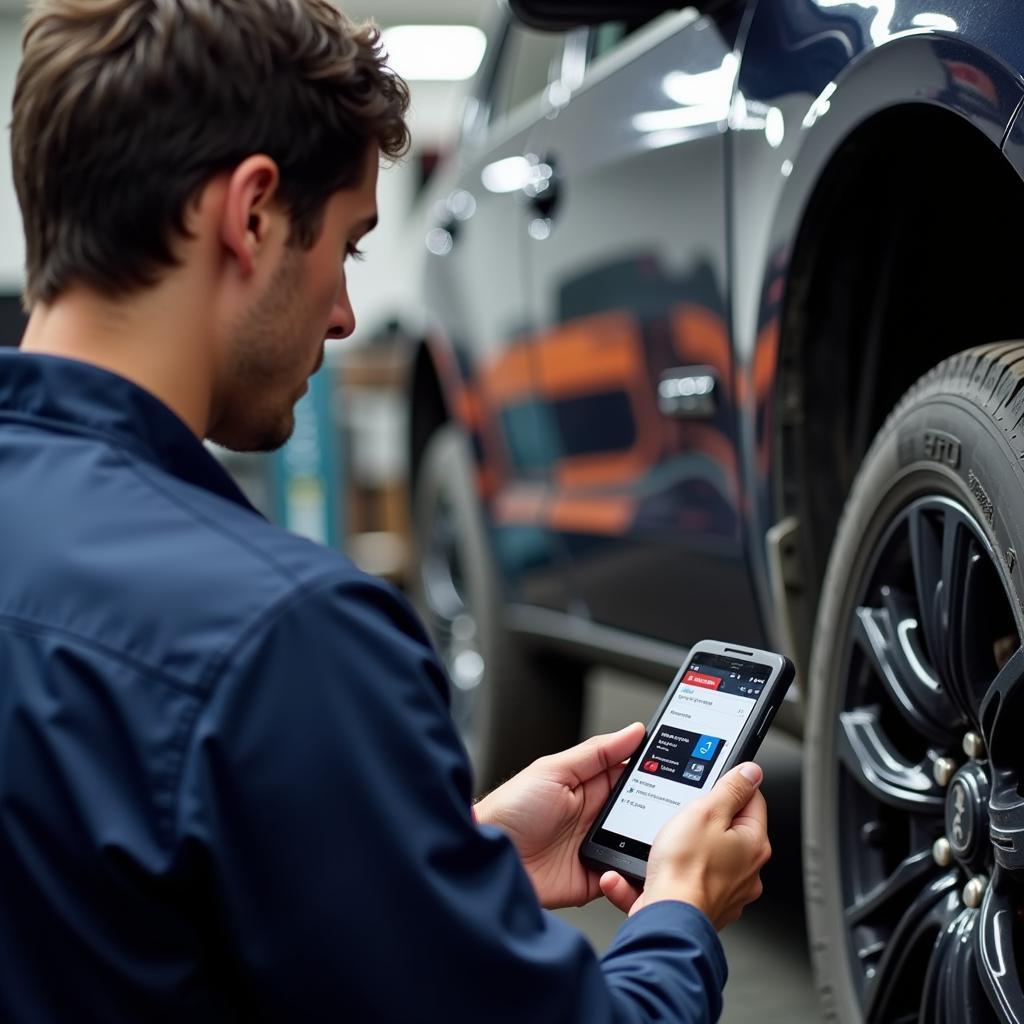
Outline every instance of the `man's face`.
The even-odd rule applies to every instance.
[[[377,217],[376,194],[380,151],[374,144],[368,153],[363,181],[353,188],[334,194],[327,203],[322,231],[311,249],[287,246],[268,284],[250,307],[244,311],[232,333],[221,379],[217,383],[218,410],[209,432],[211,439],[235,451],[272,451],[282,446],[294,432],[294,406],[307,389],[307,380],[322,364],[325,338],[345,338],[353,332],[356,323],[347,292],[345,262],[355,251],[360,238],[374,227]]]

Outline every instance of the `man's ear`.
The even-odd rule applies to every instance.
[[[255,155],[246,159],[233,171],[228,182],[221,227],[222,244],[236,260],[243,279],[253,274],[257,257],[266,247],[277,210],[274,204],[279,187],[280,173],[275,161],[264,155]]]

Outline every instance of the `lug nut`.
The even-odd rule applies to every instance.
[[[952,758],[946,757],[940,757],[933,763],[933,775],[937,784],[942,787],[946,787],[957,770],[957,764]]]
[[[936,863],[940,866],[945,867],[951,864],[953,858],[951,845],[946,837],[941,837],[934,842],[932,849],[933,857]]]
[[[975,760],[979,760],[983,758],[985,754],[984,742],[982,738],[979,734],[972,731],[965,734],[963,741],[963,751],[970,757]]]
[[[886,828],[881,822],[875,821],[871,821],[864,824],[861,829],[861,837],[864,842],[871,847],[878,848],[884,845],[886,838]]]
[[[974,909],[980,907],[988,884],[988,878],[984,875],[978,875],[967,882],[963,890],[962,896],[964,904],[968,907]]]

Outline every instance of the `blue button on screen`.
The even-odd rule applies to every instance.
[[[715,752],[720,741],[719,738],[703,735],[698,740],[693,749],[693,756],[705,760],[711,760],[714,756]]]

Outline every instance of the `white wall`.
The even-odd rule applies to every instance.
[[[417,271],[422,262],[421,252],[427,232],[432,225],[432,212],[422,203],[414,210],[414,198],[417,175],[416,156],[425,150],[447,150],[455,142],[467,88],[466,83],[419,82],[411,84],[412,102],[410,121],[413,140],[412,152],[405,162],[382,170],[378,193],[380,224],[362,246],[367,255],[366,262],[352,264],[349,271],[349,288],[357,319],[356,340],[363,339],[398,309],[407,306],[409,297],[415,293]]]

